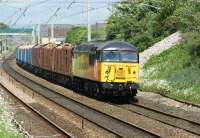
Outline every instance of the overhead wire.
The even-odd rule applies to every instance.
[[[87,10],[83,10],[81,11],[72,13],[72,14],[65,16],[64,16],[60,18],[57,19],[63,19],[69,17],[83,14],[87,12]],[[104,8],[107,8],[104,6],[102,7],[92,8],[88,11],[92,11]]]
[[[18,17],[15,22],[11,25],[11,27],[15,26],[20,19],[24,16],[25,16],[25,14],[27,11],[29,7],[29,5],[25,7],[23,11]]]
[[[50,0],[42,0],[44,1],[34,2],[30,2],[33,4],[38,4],[45,3],[49,1],[52,1]],[[4,2],[0,2],[0,4],[4,4],[7,3],[5,4],[10,3],[17,3],[20,1],[11,1],[13,2],[6,1],[2,1]],[[99,4],[103,3],[107,3],[109,2],[107,1],[92,1],[89,3],[98,3],[96,4],[100,3]],[[55,1],[50,3],[59,3],[57,2],[62,3],[70,3],[72,2],[61,1],[63,2],[59,1]],[[123,2],[122,0],[120,1],[121,0],[117,1],[111,1],[108,3],[116,3]],[[87,3],[87,1],[77,1],[74,3]],[[127,4],[128,1],[123,1],[126,2]]]
[[[30,7],[35,6],[37,5],[36,4],[42,4],[47,2],[51,0],[44,0],[36,3],[35,4],[35,5],[33,5],[29,4],[29,5],[25,7],[22,13],[21,15],[20,13],[20,17],[19,15],[15,22],[10,26],[13,26],[17,24],[17,23],[21,18],[26,16],[26,13]],[[10,18],[14,17],[17,13],[16,11],[15,14],[14,12],[12,16],[10,16]],[[18,11],[19,13],[22,9],[21,7],[20,10]],[[10,25],[11,21],[11,19],[9,22]],[[31,20],[31,22],[32,22],[32,21]]]
[[[61,8],[62,7],[58,7],[55,11],[49,18],[46,23],[47,24],[52,20],[55,15],[56,17],[58,12]]]
[[[57,17],[57,13],[61,10],[61,6],[59,6],[53,14],[52,16],[49,16],[51,17],[47,20],[46,24],[48,24],[56,15]],[[67,9],[70,9],[72,6],[76,1],[74,0],[72,0],[67,7]]]
[[[88,10],[81,10],[83,11],[76,12],[66,16],[60,17],[62,18],[58,18],[56,19],[61,19],[61,20],[68,17],[79,15],[86,13]],[[71,4],[74,3],[86,3],[87,5],[87,2],[85,1],[78,1],[72,0],[74,1],[70,3],[69,6],[73,5]],[[104,8],[107,8],[107,5],[106,7],[104,6],[102,7],[92,8],[88,11],[92,11]],[[109,4],[113,2],[111,1],[107,2],[109,1],[104,2],[106,1],[103,2],[103,1],[99,2],[90,2],[93,3],[102,3],[110,5]]]
[[[29,5],[29,7],[25,7],[25,8],[22,13],[16,20],[12,25],[12,26],[16,25],[21,18],[26,16],[26,12],[28,11],[28,8],[35,6],[41,5],[47,2],[52,1],[50,0],[41,0],[43,1],[35,2],[31,2],[32,5]],[[64,2],[60,1],[60,3],[66,2],[64,3],[68,3],[67,8],[68,9],[72,8],[72,5],[75,4],[85,4],[88,2],[84,1],[80,1],[72,0],[71,2],[67,1],[69,2],[63,1]],[[58,16],[58,13],[61,9],[63,5],[64,4],[60,4],[60,5],[48,19],[46,22],[47,24],[52,21],[54,17]],[[117,3],[120,1],[115,2],[117,1],[113,2],[115,1],[98,1],[94,2],[95,1],[91,2],[91,3],[99,5],[100,4],[106,4]],[[64,16],[60,18],[57,19],[62,19],[68,17],[74,16],[76,15],[80,15],[88,11],[84,10],[80,11],[82,12],[76,12],[66,16]],[[93,8],[89,10],[91,11],[97,10],[100,9],[105,8],[108,6],[102,6],[104,7]],[[13,13],[12,17],[16,15],[16,14]]]
[[[67,7],[67,9],[71,8],[73,4],[74,2],[75,4],[75,0],[73,0]]]
[[[9,25],[11,21],[14,16],[18,14],[18,11],[19,13],[22,9],[21,8],[16,10],[12,13],[14,14],[12,14],[5,19],[4,22],[7,22]]]

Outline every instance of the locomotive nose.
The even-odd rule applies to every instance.
[[[127,83],[129,82],[134,83],[138,83],[139,81],[139,65],[138,65],[134,63],[101,63],[101,69],[100,69],[102,73],[101,74],[102,77],[101,77],[100,81],[103,82],[108,82],[123,83]]]
[[[125,79],[125,69],[124,68],[119,66],[120,67],[115,67],[117,68],[116,71],[116,79]]]

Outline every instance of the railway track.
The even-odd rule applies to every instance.
[[[166,112],[160,111],[150,107],[134,102],[135,101],[130,101],[130,104],[122,105],[118,105],[119,107],[124,108],[132,112],[148,117],[153,119],[164,123],[170,125],[187,131],[196,135],[200,136],[200,122],[195,122],[194,120],[190,120],[190,119],[178,116],[179,115],[170,114],[170,112]]]
[[[97,117],[93,117],[92,116],[92,121],[88,115],[86,115],[82,112],[78,112],[75,110],[70,108],[71,111],[78,115],[82,116],[81,113],[83,114],[85,119],[94,123],[110,132],[115,134],[120,137],[131,137],[137,136],[138,138],[138,134],[142,137],[150,137],[146,135],[144,136],[140,134],[142,133],[143,135],[143,131],[145,131],[150,134],[153,132],[153,136],[151,137],[162,137],[173,136],[177,137],[181,136],[182,138],[182,135],[180,131],[181,130],[176,130],[175,128],[180,128],[178,129],[184,130],[189,133],[193,134],[195,135],[191,137],[198,137],[199,135],[199,125],[197,124],[193,124],[194,120],[189,120],[186,118],[176,117],[175,118],[173,114],[171,115],[165,114],[161,111],[156,111],[153,106],[153,110],[149,109],[148,111],[148,105],[145,109],[145,106],[139,105],[137,107],[137,103],[131,102],[131,104],[127,105],[115,105],[115,107],[119,108],[123,108],[124,112],[128,111],[133,113],[133,117],[135,113],[136,114],[146,117],[150,119],[150,118],[156,121],[162,122],[162,123],[167,125],[172,126],[168,131],[167,129],[166,131],[165,126],[161,125],[160,128],[164,127],[164,128],[160,130],[163,131],[160,133],[158,133],[159,131],[150,130],[152,129],[147,130],[143,128],[150,128],[148,127],[144,127],[144,124],[142,128],[143,129],[139,129],[141,133],[136,133],[136,135],[131,134],[133,135],[130,136],[129,133],[134,133],[135,131],[129,128],[132,124],[129,120],[127,124],[125,119],[119,119],[113,114],[112,113],[110,117],[116,119],[120,122],[125,122],[129,129],[127,131],[123,131],[127,128],[123,127],[122,128],[122,133],[118,130],[114,127],[118,127],[122,127],[120,125],[113,127],[114,125],[109,122],[113,122],[113,120],[108,119],[106,120],[102,119],[106,122],[100,122],[102,121],[95,122],[95,121]],[[42,80],[40,79],[35,79],[38,77],[34,77],[34,79],[31,79],[33,83],[38,82],[37,85],[39,82],[41,86],[47,88],[47,90],[51,90],[48,92],[53,93],[55,93],[63,97],[61,102],[59,103],[58,101],[59,97],[57,97],[57,102],[55,102],[62,106],[63,98],[65,99],[66,98],[73,102],[78,103],[89,108],[94,108],[94,107],[87,104],[79,100],[78,101],[70,97],[63,96],[63,94],[59,94],[59,93],[56,88],[48,87],[52,84],[50,82],[48,85],[48,83],[44,85]],[[31,77],[33,75],[25,75],[19,69],[14,69],[19,67],[14,66],[10,64],[10,68],[19,75],[20,74],[26,78],[26,79]],[[90,112],[96,112],[102,114],[99,109],[95,108],[97,110],[92,109]],[[170,130],[173,126],[175,131],[171,133]],[[110,116],[106,112],[102,113],[106,116]],[[68,107],[65,107],[65,104],[63,107],[69,110]],[[181,135],[176,135],[178,131]],[[129,113],[127,117],[130,117],[131,113],[130,115]],[[55,94],[50,96],[55,97]],[[81,106],[77,105],[81,108],[83,107]],[[167,134],[163,134],[164,131]],[[138,125],[134,126],[137,128]],[[97,115],[93,114],[93,116]],[[56,87],[58,86],[53,86]],[[121,106],[119,107],[116,106]],[[126,133],[125,135],[123,134]]]
[[[8,109],[7,114],[11,113],[12,114],[8,116],[13,116],[14,118],[12,121],[12,122],[16,127],[18,131],[22,136],[23,137],[52,137],[52,136],[56,138],[71,138],[69,137],[71,136],[67,135],[61,131],[51,123],[47,120],[40,116],[41,115],[36,114],[35,110],[32,109],[28,106],[21,100],[10,92],[7,88],[0,84],[1,94],[1,96],[5,98],[4,100],[7,101],[6,106]]]
[[[41,114],[40,113],[38,110],[27,104],[22,100],[18,97],[12,94],[13,93],[8,90],[10,89],[8,89],[2,85],[0,85],[0,86],[8,92],[19,101],[26,107],[38,115],[53,127],[58,131],[60,132],[62,137],[71,138],[74,136],[68,133],[64,130],[61,128],[56,124],[43,115]],[[4,64],[3,62],[3,66],[4,68]],[[10,60],[9,58],[8,60]]]
[[[119,137],[149,137],[147,138],[154,137],[160,137],[160,135],[140,127],[136,125],[130,124],[121,120],[92,108],[81,103],[66,97],[52,90],[47,88],[40,84],[35,82],[13,70],[9,63],[14,58],[10,58],[3,63],[3,67],[6,72],[16,80],[30,89],[38,93],[51,101],[72,112],[95,124],[104,129],[114,134]]]

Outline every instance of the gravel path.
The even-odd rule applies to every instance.
[[[180,32],[177,32],[173,34],[168,37],[167,37],[161,41],[157,43],[151,47],[141,53],[140,52],[139,58],[140,56],[140,66],[142,69],[144,65],[152,56],[157,55],[158,55],[164,51],[178,44],[182,39],[181,34]]]

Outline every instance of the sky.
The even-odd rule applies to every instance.
[[[20,26],[24,26],[36,24],[46,24],[44,23],[53,24],[71,24],[75,25],[80,24],[86,24],[87,22],[87,0],[0,0],[0,22],[4,22],[12,27]],[[91,4],[90,8],[91,10],[91,23],[93,24],[99,22],[103,22],[108,18],[111,13],[111,7],[112,3],[120,1],[121,0],[90,0]]]

